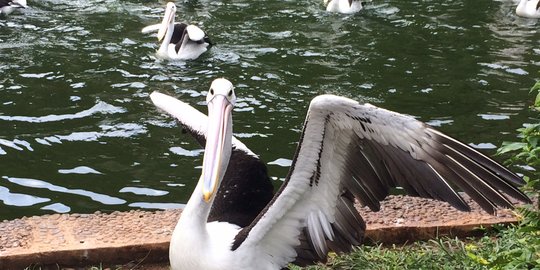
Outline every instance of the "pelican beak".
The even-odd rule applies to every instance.
[[[174,13],[172,8],[168,5],[167,5],[164,17],[160,27],[157,35],[158,41],[161,41],[164,37],[168,29],[168,25],[174,20],[175,13]]]
[[[225,96],[221,95],[216,95],[208,102],[208,115],[209,117],[207,137],[203,162],[202,174],[201,176],[203,183],[202,191],[205,202],[210,202],[210,201],[216,193],[220,182],[225,172],[228,162],[228,157],[223,158],[223,151],[228,137],[232,137],[232,134],[226,134],[233,131],[228,127],[230,126],[231,114],[233,106]]]

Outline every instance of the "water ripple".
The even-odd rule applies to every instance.
[[[50,115],[33,117],[27,116],[10,116],[0,115],[0,120],[9,121],[16,121],[32,123],[39,123],[54,122],[58,121],[78,119],[90,116],[96,114],[108,114],[123,113],[127,111],[123,108],[114,106],[102,101],[100,101],[95,105],[91,108],[74,114],[66,114],[58,115],[52,114]]]
[[[61,203],[54,203],[42,207],[39,209],[44,210],[49,210],[53,211],[57,213],[67,213],[71,211],[71,208]]]
[[[8,188],[0,186],[0,201],[4,201],[2,202],[7,205],[20,206],[30,206],[41,203],[50,201],[50,199],[46,198],[39,197],[32,195],[17,193],[12,193]]]
[[[198,156],[205,151],[203,149],[193,150],[187,150],[179,146],[175,146],[175,147],[168,148],[170,149],[168,150],[177,155],[192,157],[194,157]]]
[[[102,174],[102,173],[96,170],[86,166],[79,166],[72,169],[59,169],[58,172],[62,174]]]
[[[290,167],[292,164],[292,160],[283,158],[279,158],[275,160],[267,163],[267,164],[272,165],[276,165],[282,167]]]
[[[184,208],[186,204],[172,203],[161,203],[141,202],[133,202],[135,203],[131,203],[127,206],[145,209],[157,209],[162,210],[171,209],[175,209]]]
[[[118,192],[123,193],[132,193],[137,195],[154,196],[163,196],[169,193],[168,191],[159,190],[150,188],[132,187],[124,187]]]
[[[114,125],[102,125],[99,127],[103,130],[99,132],[95,131],[79,132],[74,132],[67,135],[57,135],[34,139],[39,143],[45,145],[51,145],[51,143],[62,143],[62,141],[75,142],[79,141],[83,141],[90,142],[99,140],[101,138],[126,138],[146,133],[147,132],[146,128],[142,125],[134,123],[122,123]]]
[[[78,195],[90,198],[94,201],[99,202],[106,205],[114,205],[125,204],[126,202],[125,200],[107,195],[85,190],[79,189],[71,189],[46,182],[42,180],[33,179],[27,178],[23,178],[3,176],[3,178],[7,180],[12,183],[27,187],[43,189],[46,189],[54,192],[58,192]]]

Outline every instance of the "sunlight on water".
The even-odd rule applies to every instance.
[[[149,188],[129,187],[124,187],[118,192],[124,193],[128,192],[133,193],[138,195],[153,196],[162,196],[168,194],[168,192],[167,191],[151,189]]]
[[[50,201],[51,200],[47,198],[43,198],[26,194],[15,193],[9,192],[11,191],[7,188],[0,186],[0,199],[5,205],[20,206],[30,206],[41,203]]]
[[[74,114],[52,115],[41,116],[37,117],[21,116],[10,116],[0,115],[0,120],[9,121],[16,121],[34,123],[40,123],[58,121],[69,120],[87,117],[97,113],[106,114],[119,113],[123,113],[126,111],[121,108],[113,106],[103,102],[98,102],[95,106],[87,110],[82,111]]]
[[[124,204],[126,201],[121,199],[110,196],[89,191],[80,189],[71,189],[55,185],[41,180],[25,178],[9,177],[2,176],[4,179],[12,183],[22,186],[33,188],[42,189],[46,189],[53,192],[59,192],[69,194],[73,194],[88,197],[93,200],[99,202],[103,204],[108,205]]]
[[[89,167],[85,166],[78,166],[78,167],[71,169],[59,169],[58,172],[62,174],[102,174],[102,173]]]

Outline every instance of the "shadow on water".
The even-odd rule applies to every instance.
[[[174,63],[159,61],[153,55],[158,46],[155,36],[140,34],[142,27],[160,22],[165,2],[102,0],[71,1],[47,0],[31,3],[31,8],[0,19],[0,190],[0,217],[4,219],[51,213],[109,211],[138,208],[157,209],[181,207],[187,200],[197,180],[202,156],[202,147],[182,133],[171,118],[157,111],[147,96],[154,90],[175,95],[205,112],[204,96],[212,78],[224,76],[236,83],[239,99],[235,114],[235,134],[266,162],[277,187],[286,175],[309,101],[319,93],[332,93],[368,102],[417,117],[491,155],[502,141],[516,139],[514,130],[531,117],[526,109],[531,99],[527,91],[538,77],[540,59],[538,21],[515,17],[513,11],[515,3],[508,1],[412,1],[373,1],[358,15],[327,14],[319,1],[278,1],[255,5],[252,1],[178,1],[177,19],[196,24],[207,31],[216,45],[196,61]]]

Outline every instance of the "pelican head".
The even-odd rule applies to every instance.
[[[223,78],[220,78],[213,81],[210,88],[206,99],[208,108],[208,130],[201,177],[203,198],[205,202],[210,202],[216,193],[220,183],[226,171],[232,150],[232,111],[236,101],[236,97],[234,92],[234,88],[231,82]]]
[[[168,2],[166,6],[165,13],[164,17],[158,32],[157,36],[159,41],[161,41],[164,37],[168,29],[169,25],[174,24],[174,19],[176,12],[176,5],[172,2]]]

